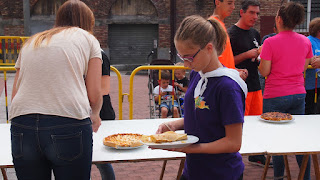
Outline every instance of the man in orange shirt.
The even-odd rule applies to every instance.
[[[262,115],[263,101],[261,87],[259,79],[258,71],[258,67],[259,63],[257,59],[260,53],[259,50],[260,40],[261,40],[259,32],[253,28],[259,17],[260,11],[260,4],[258,0],[245,0],[241,2],[240,18],[236,24],[228,28],[228,31],[232,48],[234,54],[234,58],[236,67],[246,69],[250,72],[246,82],[248,89],[248,93],[246,98],[245,111],[245,116],[250,115]],[[265,166],[265,156],[261,155],[256,155],[254,156],[249,156],[249,162],[258,165]]]
[[[213,14],[209,19],[213,18],[217,20],[224,28],[227,33],[227,29],[225,28],[224,19],[231,15],[231,14],[235,8],[235,0],[214,0],[215,5]],[[231,44],[230,41],[229,35],[228,35],[225,49],[221,56],[218,57],[220,61],[224,66],[238,70],[241,78],[244,80],[246,80],[248,76],[248,70],[246,69],[239,69],[235,68],[235,64],[234,57]],[[249,156],[249,162],[257,165],[264,166],[266,160],[265,156],[261,155],[257,155],[259,156]]]
[[[235,8],[235,0],[214,0],[214,3],[215,5],[213,14],[209,19],[213,18],[217,20],[224,28],[227,33],[227,30],[223,21],[226,17],[230,16],[232,12]],[[227,36],[227,39],[225,49],[223,53],[219,56],[219,61],[225,66],[229,68],[235,69],[235,67],[234,58],[232,50],[229,36]],[[248,75],[248,71],[245,69],[237,69],[239,72],[241,78],[245,80],[246,79]]]

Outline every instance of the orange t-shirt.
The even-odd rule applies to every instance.
[[[225,48],[223,52],[219,57],[219,61],[225,66],[229,68],[235,69],[234,57],[233,54],[231,45],[229,36],[227,33],[227,37],[226,44]],[[215,16],[211,16],[214,18],[222,25],[225,31],[226,33],[227,31],[224,23],[216,17]]]

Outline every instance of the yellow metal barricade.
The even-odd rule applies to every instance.
[[[13,67],[0,67],[0,71],[3,71],[4,75],[4,83],[5,93],[5,97],[6,113],[6,118],[8,124],[8,103],[7,90],[8,92],[7,83],[7,71],[13,71],[17,70]]]
[[[20,49],[22,45],[22,41],[20,37],[21,36],[0,36],[0,65],[7,65],[12,66],[14,65],[19,53]]]
[[[318,72],[316,72],[315,75],[315,92],[314,103],[317,104],[318,98],[317,86],[318,84]],[[310,65],[309,64],[307,69],[316,69],[314,68]],[[306,70],[304,73],[304,78],[306,78]]]
[[[123,118],[122,116],[123,112],[122,114],[123,104],[123,100],[125,95],[129,95],[127,93],[123,94],[122,91],[123,91],[122,88],[122,78],[120,73],[115,67],[111,66],[110,65],[110,70],[114,71],[117,75],[118,79],[118,95],[119,111],[119,120],[122,120]]]
[[[174,74],[174,70],[177,69],[190,69],[183,66],[165,65],[163,66],[140,66],[133,70],[130,76],[129,94],[129,119],[133,119],[133,83],[134,77],[138,71],[145,70],[172,70],[172,74]]]
[[[20,38],[22,42],[23,45],[30,37],[20,37]]]

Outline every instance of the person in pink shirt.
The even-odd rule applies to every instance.
[[[305,111],[305,99],[306,93],[304,85],[304,80],[303,73],[306,69],[310,61],[313,56],[311,44],[307,37],[304,36],[293,31],[294,28],[303,21],[304,13],[304,7],[300,3],[290,2],[285,5],[281,6],[275,19],[279,32],[278,34],[265,40],[260,56],[261,60],[259,70],[262,76],[267,77],[265,84],[265,88],[263,98],[263,112],[278,112],[303,115]],[[283,176],[284,172],[284,162],[282,156],[273,156],[274,176],[279,177]],[[305,173],[304,179],[310,179],[310,160]],[[297,155],[296,158],[299,165],[301,164],[303,155]]]

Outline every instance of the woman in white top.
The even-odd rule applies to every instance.
[[[11,136],[13,161],[18,179],[42,180],[51,179],[52,169],[56,179],[69,179],[86,180],[90,179],[92,155],[92,133],[97,131],[101,123],[99,115],[102,103],[101,84],[101,73],[102,65],[100,45],[97,39],[92,35],[94,23],[94,16],[89,7],[79,0],[69,0],[60,7],[57,14],[54,28],[37,34],[31,37],[21,50],[15,67],[17,71],[13,87],[12,100],[9,116],[11,123]]]

